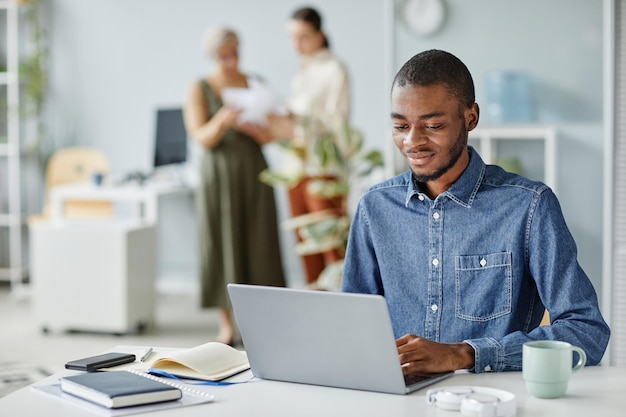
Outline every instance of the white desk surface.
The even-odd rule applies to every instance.
[[[269,416],[273,417],[316,416],[330,417],[335,416],[413,416],[462,417],[462,413],[442,410],[426,403],[426,388],[407,395],[397,395],[261,380],[253,380],[243,384],[217,387],[205,386],[199,388],[212,393],[217,397],[214,402],[192,406],[159,411],[153,414],[160,417],[211,416]],[[431,386],[429,388],[457,385],[469,385],[495,388],[513,392],[517,398],[517,416],[550,417],[600,416],[605,417],[624,416],[626,412],[626,368],[598,366],[584,368],[572,376],[567,395],[559,399],[537,399],[526,393],[521,372],[510,372],[481,374],[461,373]],[[26,387],[0,399],[0,416],[13,417],[25,416],[68,417],[94,416],[94,414],[73,404]],[[37,383],[55,383],[61,375],[75,374],[75,371],[65,371],[47,378]],[[114,348],[123,351],[136,351],[137,347],[124,346]],[[235,377],[241,379],[251,377],[250,370]]]
[[[132,183],[117,185],[104,184],[100,186],[96,186],[89,182],[79,183],[72,183],[56,186],[51,189],[51,193],[58,198],[67,199],[96,200],[133,199],[140,199],[154,195],[189,192],[193,189],[189,186],[175,182],[147,182],[143,185]]]
[[[53,187],[50,191],[50,198],[51,216],[53,220],[58,221],[63,218],[63,203],[67,200],[96,201],[128,201],[141,202],[146,205],[146,217],[149,222],[157,222],[157,200],[160,196],[190,193],[193,191],[193,187],[179,182],[165,181],[149,181],[142,185],[132,183],[117,185],[105,184],[97,186],[89,182],[65,184]]]

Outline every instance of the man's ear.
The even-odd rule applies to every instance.
[[[479,107],[477,103],[473,103],[471,107],[465,110],[465,117],[466,129],[468,132],[474,129],[478,125],[480,111]]]

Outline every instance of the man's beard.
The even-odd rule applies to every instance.
[[[426,175],[420,175],[413,172],[413,176],[416,181],[420,183],[424,183],[436,180],[444,174],[453,166],[454,166],[461,156],[467,145],[467,131],[463,126],[462,129],[453,147],[450,149],[449,154],[450,159],[449,159],[448,163],[436,170],[434,173]]]

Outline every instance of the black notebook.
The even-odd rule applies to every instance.
[[[179,388],[133,373],[125,371],[115,371],[111,372],[95,372],[60,378],[62,391],[103,406],[109,408],[115,408],[177,400],[183,396]]]

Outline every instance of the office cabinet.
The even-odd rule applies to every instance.
[[[30,226],[30,253],[33,260],[31,274],[32,299],[36,321],[43,331],[82,331],[120,334],[140,332],[154,324],[156,260],[156,229],[154,224],[138,221],[107,221],[97,222],[91,221],[86,223],[58,224],[51,222],[40,222]]]

